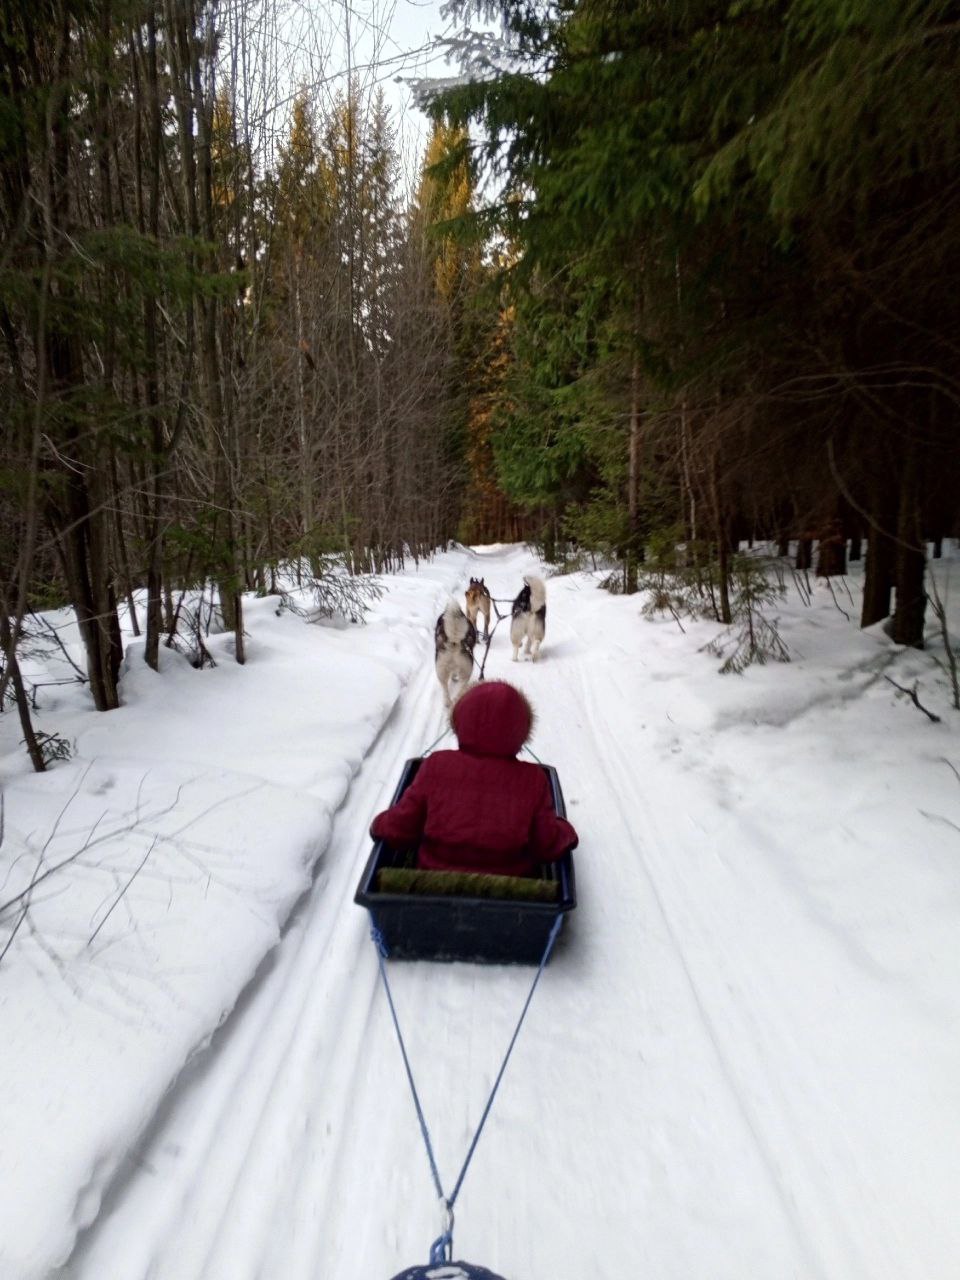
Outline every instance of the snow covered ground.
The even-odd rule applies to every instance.
[[[541,663],[512,665],[504,627],[495,635],[486,675],[515,679],[538,710],[534,751],[557,766],[578,831],[578,904],[540,988],[458,1203],[455,1253],[518,1280],[954,1280],[960,1255],[960,1017],[960,720],[932,654],[896,651],[879,630],[857,631],[858,591],[816,584],[810,608],[794,594],[776,612],[793,660],[723,677],[701,646],[719,631],[714,624],[642,619],[640,598],[611,597],[586,573],[549,580],[548,636]],[[39,778],[25,773],[12,716],[0,723],[5,812],[0,901],[22,892],[36,872],[80,854],[41,883],[0,969],[0,1280],[383,1280],[425,1256],[439,1225],[430,1177],[363,914],[352,903],[371,815],[387,802],[401,763],[440,734],[445,720],[431,661],[431,624],[447,591],[482,573],[496,596],[512,596],[536,561],[523,547],[452,553],[391,580],[367,628],[318,628],[250,601],[248,667],[236,669],[218,641],[216,669],[197,672],[170,656],[159,678],[129,654],[121,711],[97,717],[74,690],[49,699],[40,721],[77,740],[76,759]],[[393,964],[392,981],[443,1177],[455,1178],[531,979],[528,970]],[[882,677],[918,687],[935,725]],[[5,914],[0,950],[18,916]]]

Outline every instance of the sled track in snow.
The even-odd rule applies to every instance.
[[[278,1214],[294,1221],[290,1197],[316,1194],[316,1186],[302,1191],[303,1174],[320,1154],[333,1171],[320,1184],[332,1196],[345,1145],[356,1141],[356,1131],[346,1124],[327,1134],[313,1132],[310,1116],[315,1091],[323,1089],[326,1113],[349,1115],[351,1094],[369,1048],[368,1023],[379,994],[375,964],[367,963],[368,927],[352,901],[356,880],[368,851],[367,824],[392,787],[398,759],[416,754],[442,731],[444,718],[431,665],[426,663],[403,693],[362,765],[336,818],[330,845],[320,861],[315,883],[295,910],[280,946],[270,955],[209,1047],[188,1065],[156,1121],[107,1196],[100,1219],[80,1239],[70,1261],[57,1273],[64,1280],[101,1280],[114,1274],[126,1280],[209,1280],[236,1270],[223,1259],[235,1256],[242,1235],[243,1275],[260,1275],[259,1253],[267,1261]],[[114,1224],[132,1213],[143,1239],[136,1258],[131,1257],[129,1237],[123,1240],[124,1272],[117,1272]],[[299,1114],[288,1114],[287,1098],[300,1095],[304,1102]],[[323,1222],[327,1212],[315,1201],[309,1216]]]
[[[791,1060],[803,1063],[810,1052],[784,1014],[778,994],[765,977],[763,956],[750,951],[733,924],[718,928],[706,910],[709,892],[697,885],[704,849],[694,850],[676,818],[677,806],[663,805],[664,790],[658,786],[638,787],[621,751],[610,750],[610,724],[599,724],[585,665],[579,665],[577,675],[585,716],[604,775],[615,782],[609,791],[627,833],[640,830],[636,863],[647,881],[729,1093],[752,1140],[806,1265],[804,1275],[829,1280],[856,1258],[857,1275],[883,1274],[892,1261],[868,1232],[872,1209],[868,1187],[862,1196],[862,1214],[858,1219],[835,1193],[823,1169],[823,1148],[812,1141],[808,1119],[796,1108],[776,1063]],[[750,875],[763,880],[763,891],[748,887],[754,907],[794,914],[804,904],[795,895],[786,900],[777,878],[777,850],[768,844],[771,863],[752,864]],[[832,1104],[812,1071],[802,1080],[803,1110],[828,1114]],[[831,1134],[839,1167],[857,1170],[859,1160],[839,1116]],[[834,1242],[835,1263],[811,1246],[811,1239]],[[700,974],[689,954],[708,957],[709,969]],[[829,935],[825,944],[847,949],[848,939]],[[750,1102],[761,1083],[760,1105]],[[750,1062],[752,1080],[744,1074],[745,1058]],[[629,700],[621,697],[611,704],[623,708]],[[676,870],[686,863],[686,876]],[[708,829],[701,838],[710,841]]]
[[[657,821],[651,814],[651,804],[625,766],[621,754],[608,748],[610,736],[597,722],[595,703],[582,668],[577,668],[578,682],[590,732],[605,774],[616,782],[609,792],[619,813],[625,835],[629,836],[639,826],[645,833],[639,840],[636,861],[650,888],[679,966],[682,971],[723,1078],[755,1146],[800,1249],[807,1252],[804,1228],[791,1197],[787,1194],[774,1156],[755,1115],[746,1100],[742,1084],[736,1073],[687,957],[659,883],[650,866],[645,848],[660,847],[678,851],[673,840],[666,841]],[[811,1274],[829,1280],[819,1261],[808,1253]],[[698,919],[695,926],[702,937],[709,940],[716,933],[704,927],[703,921]],[[719,950],[712,946],[717,963],[723,962]],[[625,799],[628,795],[634,802],[629,810]],[[691,904],[688,892],[687,905]]]

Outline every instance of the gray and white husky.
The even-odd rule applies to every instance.
[[[437,620],[435,631],[435,663],[437,675],[444,693],[445,705],[450,706],[455,699],[463,693],[472,673],[474,660],[473,653],[477,639],[477,631],[457,602],[451,599],[444,612]],[[451,693],[451,684],[457,685],[455,697]]]
[[[513,660],[517,662],[521,643],[525,642],[525,651],[535,662],[538,658],[540,648],[545,636],[546,598],[545,584],[541,578],[531,574],[523,577],[524,586],[513,601],[511,612],[511,640],[513,647]]]

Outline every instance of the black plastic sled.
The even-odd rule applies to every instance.
[[[369,911],[373,925],[379,932],[389,958],[482,963],[539,965],[556,918],[576,907],[576,893],[572,852],[556,862],[541,865],[539,881],[508,877],[469,877],[453,873],[413,871],[416,849],[392,849],[378,839],[365,866],[354,900]],[[456,874],[459,884],[469,886],[456,894],[425,891],[417,881],[438,884],[437,878]],[[395,803],[412,782],[423,760],[419,757],[407,761],[391,803]],[[556,769],[544,764],[557,815],[567,816]],[[476,882],[477,892],[471,892],[470,881]]]

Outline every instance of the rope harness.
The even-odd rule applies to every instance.
[[[454,1207],[530,1005],[541,976],[555,944],[563,919],[562,913],[556,919],[547,940],[540,962],[481,1117],[453,1189],[448,1198],[444,1193],[428,1128],[407,1052],[386,970],[387,949],[381,931],[374,925],[370,932],[377,950],[379,967],[428,1159],[432,1178],[441,1206],[442,1219],[440,1235],[433,1241],[430,1250],[430,1264],[441,1264],[452,1260]]]
[[[487,632],[484,637],[485,652],[480,667],[478,682],[483,682],[486,662],[489,655],[490,645],[494,634],[501,621],[509,617],[511,613],[501,613],[497,607],[498,603],[506,603],[512,605],[511,599],[489,597],[497,618],[492,629]]]

